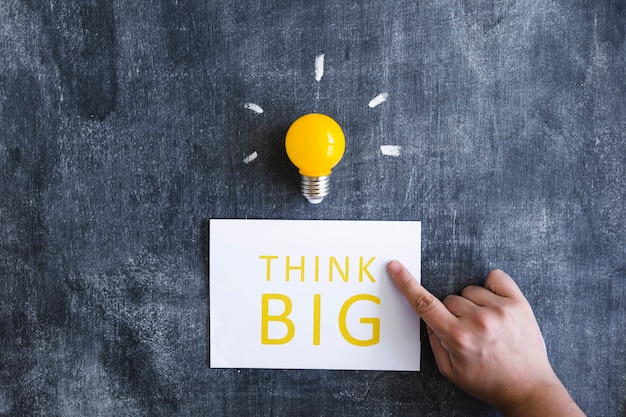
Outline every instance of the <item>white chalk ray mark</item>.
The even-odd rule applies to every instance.
[[[398,157],[401,155],[402,147],[397,145],[381,145],[380,148],[381,153],[386,156]]]
[[[258,157],[258,155],[257,151],[254,151],[254,152],[244,158],[243,161],[245,164],[249,164],[253,161]]]
[[[322,78],[324,74],[324,59],[325,55],[324,54],[320,54],[316,56],[315,61],[315,78],[317,82],[321,81]]]
[[[368,104],[369,108],[373,108],[379,105],[384,102],[388,99],[388,93],[381,93],[372,99]]]
[[[244,106],[245,108],[254,112],[258,114],[262,114],[264,111],[262,107],[257,104],[249,102],[247,103],[245,103]]]

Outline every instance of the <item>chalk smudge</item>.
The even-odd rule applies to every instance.
[[[254,152],[244,158],[243,161],[246,164],[248,164],[255,160],[258,156],[258,154],[255,150]]]
[[[368,107],[373,108],[379,105],[384,102],[388,99],[388,94],[386,93],[381,93],[375,97],[369,102]]]
[[[386,156],[399,157],[401,153],[402,148],[401,146],[393,145],[381,145],[380,148],[381,153]]]
[[[316,81],[320,82],[324,74],[324,60],[325,54],[321,54],[315,57],[315,77]]]
[[[264,113],[263,112],[264,110],[258,105],[254,103],[245,103],[244,107],[258,114]]]

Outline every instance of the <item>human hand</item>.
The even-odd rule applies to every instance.
[[[504,271],[494,270],[488,276],[483,287],[467,286],[460,295],[450,295],[441,302],[417,282],[400,262],[392,261],[387,266],[388,273],[414,309],[425,322],[434,356],[441,373],[468,393],[496,407],[506,416],[584,416],[569,395],[553,371],[548,359],[545,344],[530,305],[513,280]]]

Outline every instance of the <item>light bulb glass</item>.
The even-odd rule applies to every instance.
[[[294,165],[298,168],[302,178],[302,193],[310,202],[315,204],[320,203],[329,192],[329,177],[334,167],[342,158],[345,148],[345,139],[343,131],[337,122],[328,116],[316,112],[302,116],[293,122],[286,135],[285,145],[287,154]]]

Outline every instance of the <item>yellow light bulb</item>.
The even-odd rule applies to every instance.
[[[337,122],[328,116],[317,113],[311,113],[300,117],[292,123],[286,135],[285,145],[287,154],[292,163],[298,168],[301,175],[301,192],[311,204],[319,204],[329,192],[329,177],[333,168],[342,158],[345,148],[345,139],[343,131]]]

